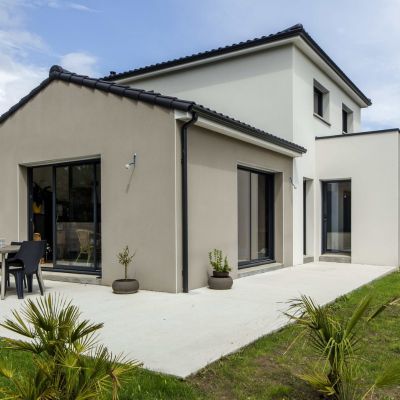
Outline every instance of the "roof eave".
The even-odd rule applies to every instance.
[[[197,124],[200,125],[202,118],[208,121],[208,128],[214,123],[225,127],[224,132],[220,132],[226,134],[229,130],[239,133],[231,136],[244,141],[261,146],[292,157],[298,157],[307,152],[305,148],[294,143],[268,133],[244,123],[233,119],[224,115],[197,105],[194,105],[191,110],[197,114],[199,118]],[[213,129],[218,131],[218,129]]]

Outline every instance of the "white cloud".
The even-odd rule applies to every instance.
[[[91,77],[99,75],[97,68],[97,58],[87,53],[83,52],[73,52],[65,55],[61,58],[60,63],[62,67],[68,70],[79,74],[91,76]]]
[[[40,53],[50,57],[54,57],[44,40],[36,34],[25,29],[24,21],[27,9],[34,7],[68,8],[83,11],[91,11],[81,4],[56,0],[0,0],[0,114],[5,112],[48,76],[49,65],[36,65],[29,61],[32,55]],[[96,67],[97,59],[92,55],[82,52],[65,54],[61,59],[61,63],[65,68],[75,72],[92,76],[98,74]]]
[[[76,11],[93,12],[98,10],[96,10],[81,4],[75,3],[67,3],[67,7],[71,9],[78,10]]]
[[[373,100],[373,105],[363,111],[362,119],[363,121],[363,127],[365,130],[391,128],[400,128],[400,122],[399,108],[400,102],[400,85],[396,82],[384,84],[379,88],[374,90],[370,90],[368,93]]]
[[[68,1],[56,0],[36,0],[32,3],[37,6],[46,6],[51,8],[64,9],[70,9],[78,11],[89,12],[96,12],[97,10],[91,8],[85,5],[78,3]]]
[[[21,30],[0,30],[0,48],[3,52],[8,53],[12,53],[22,57],[26,56],[28,51],[47,51],[47,46],[41,38],[41,37],[33,33],[27,31]]]
[[[3,0],[0,4],[0,110],[0,114],[6,111],[28,93],[46,77],[47,73],[47,69],[31,63],[27,61],[28,57],[31,52],[47,52],[47,47],[42,38],[35,34],[24,29],[23,25],[24,15],[20,8],[23,3],[19,0],[11,1],[7,0]]]
[[[0,113],[2,114],[26,95],[46,77],[47,73],[47,69],[32,65],[28,65],[15,61],[12,57],[2,54],[0,57]]]

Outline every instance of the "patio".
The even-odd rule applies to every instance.
[[[203,288],[192,291],[188,294],[171,294],[158,292],[142,291],[134,295],[114,295],[109,287],[50,281],[46,280],[46,292],[57,292],[70,299],[82,309],[83,316],[97,322],[105,323],[99,340],[116,353],[121,352],[144,363],[144,367],[152,370],[174,375],[184,378],[194,373],[203,367],[225,355],[233,352],[262,336],[282,327],[286,322],[281,313],[286,307],[285,302],[302,294],[309,295],[322,305],[328,302],[397,269],[393,267],[332,263],[312,263],[247,277],[236,280],[232,290],[219,292]],[[17,299],[14,290],[9,290],[5,300],[0,303],[0,321],[10,315],[10,311],[23,303]],[[25,294],[27,299],[38,295],[38,288],[34,286],[34,295]],[[4,329],[0,328],[0,336],[9,335]]]

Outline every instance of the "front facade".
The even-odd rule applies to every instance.
[[[207,253],[214,248],[222,249],[230,261],[234,279],[260,268],[288,267],[332,254],[351,258],[352,262],[385,265],[399,265],[399,131],[395,130],[352,135],[360,130],[361,112],[370,102],[302,29],[297,26],[249,45],[236,45],[221,51],[121,74],[114,74],[102,80],[83,77],[53,66],[48,80],[0,118],[0,184],[4,189],[0,222],[3,236],[7,241],[29,239],[39,236],[48,243],[44,265],[48,270],[101,275],[102,283],[108,285],[123,273],[116,260],[116,253],[126,245],[136,252],[134,264],[135,275],[144,289],[174,292],[185,291],[206,285],[209,270]]]

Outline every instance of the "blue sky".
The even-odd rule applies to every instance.
[[[400,25],[397,20],[400,15],[400,0],[282,0],[278,1],[256,0],[90,0],[0,0],[0,113],[5,111],[48,75],[49,66],[59,64],[72,71],[97,77],[105,75],[111,70],[122,71],[276,32],[300,22],[320,45],[373,102],[372,106],[363,112],[363,129],[400,127]]]

